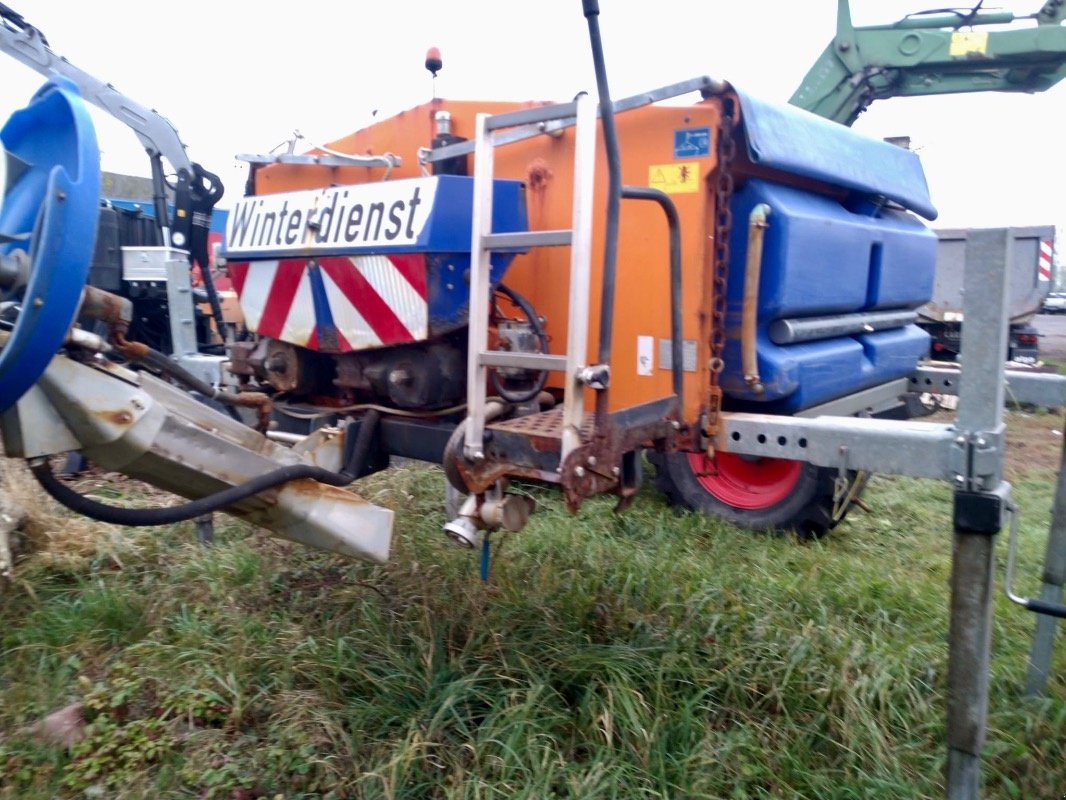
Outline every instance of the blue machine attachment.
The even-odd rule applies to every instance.
[[[732,200],[731,262],[727,290],[725,370],[720,381],[730,409],[792,413],[910,374],[929,348],[929,336],[914,323],[914,311],[931,297],[936,263],[936,236],[915,216],[936,217],[919,159],[910,152],[792,108],[777,108],[740,94],[748,159],[769,177],[751,178],[736,190]],[[750,267],[758,277],[755,310],[756,376],[745,375],[742,367],[745,278]],[[757,265],[748,264],[749,217],[757,209],[768,209]]]
[[[28,280],[15,280],[16,268],[6,272],[12,285],[0,286],[0,301],[18,303],[19,313],[5,345],[0,350],[0,413],[10,407],[37,381],[62,343],[75,317],[92,258],[97,222],[100,187],[99,151],[92,122],[73,82],[54,76],[33,97],[27,107],[14,113],[0,131],[6,161],[19,165],[19,173],[6,189],[0,210],[0,255],[9,266],[24,253],[29,261]]]

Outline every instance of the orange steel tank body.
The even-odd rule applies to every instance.
[[[694,423],[707,404],[713,291],[712,271],[715,200],[713,177],[722,100],[714,97],[688,106],[649,105],[616,115],[623,185],[649,187],[665,191],[676,205],[680,221],[682,267],[685,421]],[[669,351],[670,325],[668,230],[664,213],[656,203],[623,199],[620,217],[609,409],[616,410],[672,396],[671,371],[663,359]],[[256,195],[421,176],[418,151],[429,146],[435,134],[435,118],[440,111],[450,114],[452,135],[472,139],[478,113],[496,114],[548,104],[437,100],[413,108],[328,144],[329,149],[357,155],[395,154],[403,160],[387,177],[383,167],[339,167],[277,164],[257,169],[254,181]],[[496,148],[494,177],[521,180],[525,185],[530,230],[568,229],[571,225],[575,132],[573,127],[552,135],[545,134]],[[528,298],[545,323],[552,353],[562,354],[567,338],[570,248],[542,247],[516,257],[505,277],[506,284]],[[602,139],[602,126],[598,126],[587,364],[597,362],[608,173]],[[675,132],[690,130],[710,132],[696,157],[675,158]]]

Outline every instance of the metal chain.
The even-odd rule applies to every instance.
[[[713,441],[717,428],[721,407],[722,393],[719,381],[724,365],[723,356],[726,340],[726,297],[730,252],[729,242],[732,226],[731,202],[734,186],[732,170],[736,147],[733,135],[734,117],[734,102],[727,98],[722,104],[722,113],[717,150],[717,180],[716,189],[714,231],[713,295],[711,320],[710,353],[709,407],[704,421],[703,432],[706,437],[708,457],[714,455]]]

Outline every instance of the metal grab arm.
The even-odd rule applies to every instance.
[[[683,414],[683,362],[681,305],[682,299],[682,282],[680,228],[679,216],[675,205],[669,195],[656,189],[634,186],[622,186],[622,195],[623,199],[637,199],[655,202],[662,208],[667,220],[669,236],[671,323],[672,387],[678,401],[678,406]]]
[[[74,83],[85,100],[99,107],[132,130],[151,155],[163,155],[177,172],[185,171],[191,176],[193,172],[193,165],[174,126],[157,112],[132,100],[108,84],[90,75],[59,56],[50,49],[43,34],[6,7],[0,13],[0,50],[44,76],[61,75]]]
[[[133,100],[108,84],[78,68],[51,50],[44,35],[13,10],[0,3],[0,50],[46,77],[60,76],[74,85],[83,99],[103,110],[130,129],[146,149],[151,167],[155,216],[164,247],[173,246],[190,251],[190,257],[200,264],[220,332],[223,328],[217,296],[210,279],[206,244],[212,209],[224,192],[218,177],[191,161],[175,127],[158,112]],[[170,220],[167,209],[165,172],[162,162],[164,158],[174,171],[174,215]]]
[[[1013,578],[1018,532],[1019,513],[1017,507],[1012,505],[1008,509],[1011,515],[1011,522],[1004,585],[1004,592],[1011,601],[1035,613],[1066,620],[1066,604],[1056,603],[1044,600],[1020,596],[1013,591]]]

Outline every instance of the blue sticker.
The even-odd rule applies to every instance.
[[[710,130],[708,126],[703,128],[682,129],[674,131],[674,145],[673,152],[674,158],[690,158],[710,155]]]

